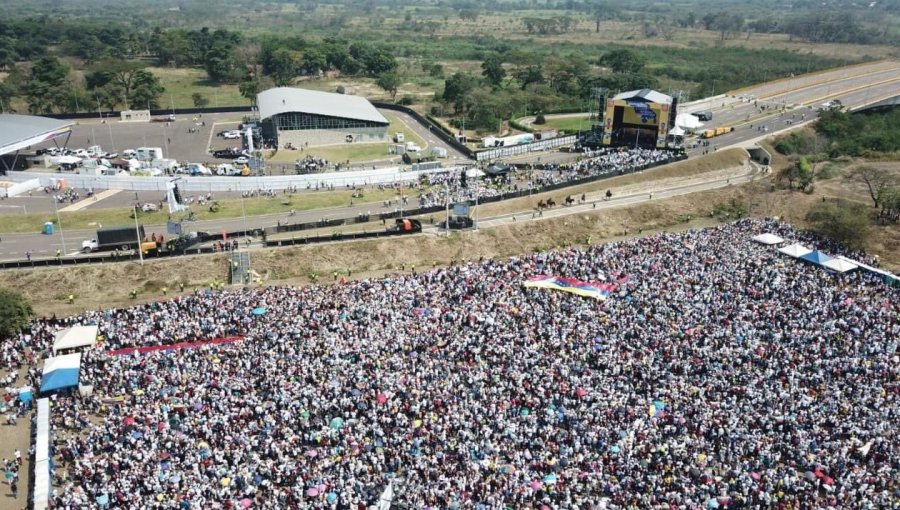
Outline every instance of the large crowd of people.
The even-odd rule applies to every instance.
[[[750,241],[752,235],[768,232],[872,263],[870,259],[775,221],[747,219],[713,228],[660,234],[608,244],[538,253],[508,259],[471,261],[444,268],[325,285],[204,290],[153,303],[62,319],[36,321],[31,331],[0,351],[7,362],[21,361],[12,351],[31,344],[39,359],[48,356],[54,328],[73,323],[98,323],[103,345],[84,354],[80,383],[94,387],[91,397],[58,393],[52,408],[56,467],[52,508],[204,509],[221,508],[373,509],[389,483],[394,493],[391,508],[443,509],[748,508],[889,508],[900,499],[900,388],[898,351],[900,290],[867,273],[834,274]],[[616,286],[606,301],[555,291],[522,287],[534,275],[556,275]],[[242,337],[233,343],[147,353],[107,354],[112,349],[194,342],[223,337]],[[37,365],[29,372],[35,386],[40,382]]]

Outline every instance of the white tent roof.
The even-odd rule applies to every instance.
[[[691,114],[680,114],[676,116],[675,123],[676,127],[680,127],[687,130],[696,129],[702,127],[703,123],[699,121],[697,117]]]
[[[835,271],[842,273],[850,271],[858,268],[858,265],[839,258],[833,258],[821,264],[824,265],[823,266]]]
[[[795,243],[788,246],[778,249],[778,251],[787,255],[797,258],[812,252],[813,251],[798,243]]]
[[[60,331],[56,334],[53,346],[54,353],[63,349],[67,349],[95,345],[98,332],[98,327],[95,325],[91,326],[76,326],[64,329]]]
[[[784,242],[784,239],[776,235],[769,233],[763,233],[752,238],[753,240],[762,244],[771,245],[779,244]]]
[[[685,133],[684,129],[676,125],[676,126],[669,131],[670,134],[674,136],[683,136]]]
[[[266,90],[257,95],[257,102],[259,110],[260,118],[264,120],[278,114],[292,112],[299,112],[323,116],[360,120],[379,124],[388,125],[389,121],[365,98],[357,96],[288,87],[279,87]]]

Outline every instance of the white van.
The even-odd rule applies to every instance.
[[[141,161],[151,161],[163,158],[163,153],[162,148],[158,147],[141,147],[136,150],[136,158]]]

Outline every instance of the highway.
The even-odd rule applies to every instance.
[[[690,156],[694,156],[733,146],[747,146],[754,141],[814,120],[818,115],[817,107],[824,101],[838,99],[849,108],[871,103],[900,93],[900,62],[877,62],[782,80],[744,89],[731,97],[718,97],[685,104],[684,111],[711,110],[715,118],[704,127],[733,126],[736,131],[709,140],[710,145],[687,149]],[[363,213],[377,214],[385,210],[380,203],[366,203],[351,207],[297,212],[296,216],[288,218],[285,214],[221,220],[200,221],[185,226],[189,230],[212,232],[241,230],[272,226],[279,222],[310,222],[325,218],[348,217]],[[0,260],[23,259],[25,251],[31,251],[35,258],[53,257],[57,249],[64,251],[66,256],[76,256],[83,240],[93,237],[93,231],[64,231],[65,241],[59,231],[51,237],[39,234],[3,234],[0,243]],[[24,209],[48,211],[49,197],[20,197],[6,200],[0,206],[0,213],[20,214]],[[572,160],[576,155],[569,153],[545,152],[528,154],[517,158],[507,158],[508,162],[537,161],[543,162]],[[109,203],[91,204],[90,208],[107,206],[111,203],[130,204],[134,198],[133,192],[122,192],[109,199]],[[404,121],[432,144],[440,145],[438,140],[407,116]],[[145,225],[146,232],[165,233],[165,225]],[[157,201],[160,197],[155,192],[148,200]]]

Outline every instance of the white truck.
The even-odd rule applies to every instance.
[[[414,142],[407,142],[406,145],[406,151],[409,152],[418,152],[422,149],[419,145]]]
[[[152,161],[163,158],[163,152],[162,148],[158,147],[141,147],[135,150],[135,154],[136,158],[141,161]]]
[[[405,134],[401,132],[395,132],[393,138],[395,143],[403,143],[405,140]]]

